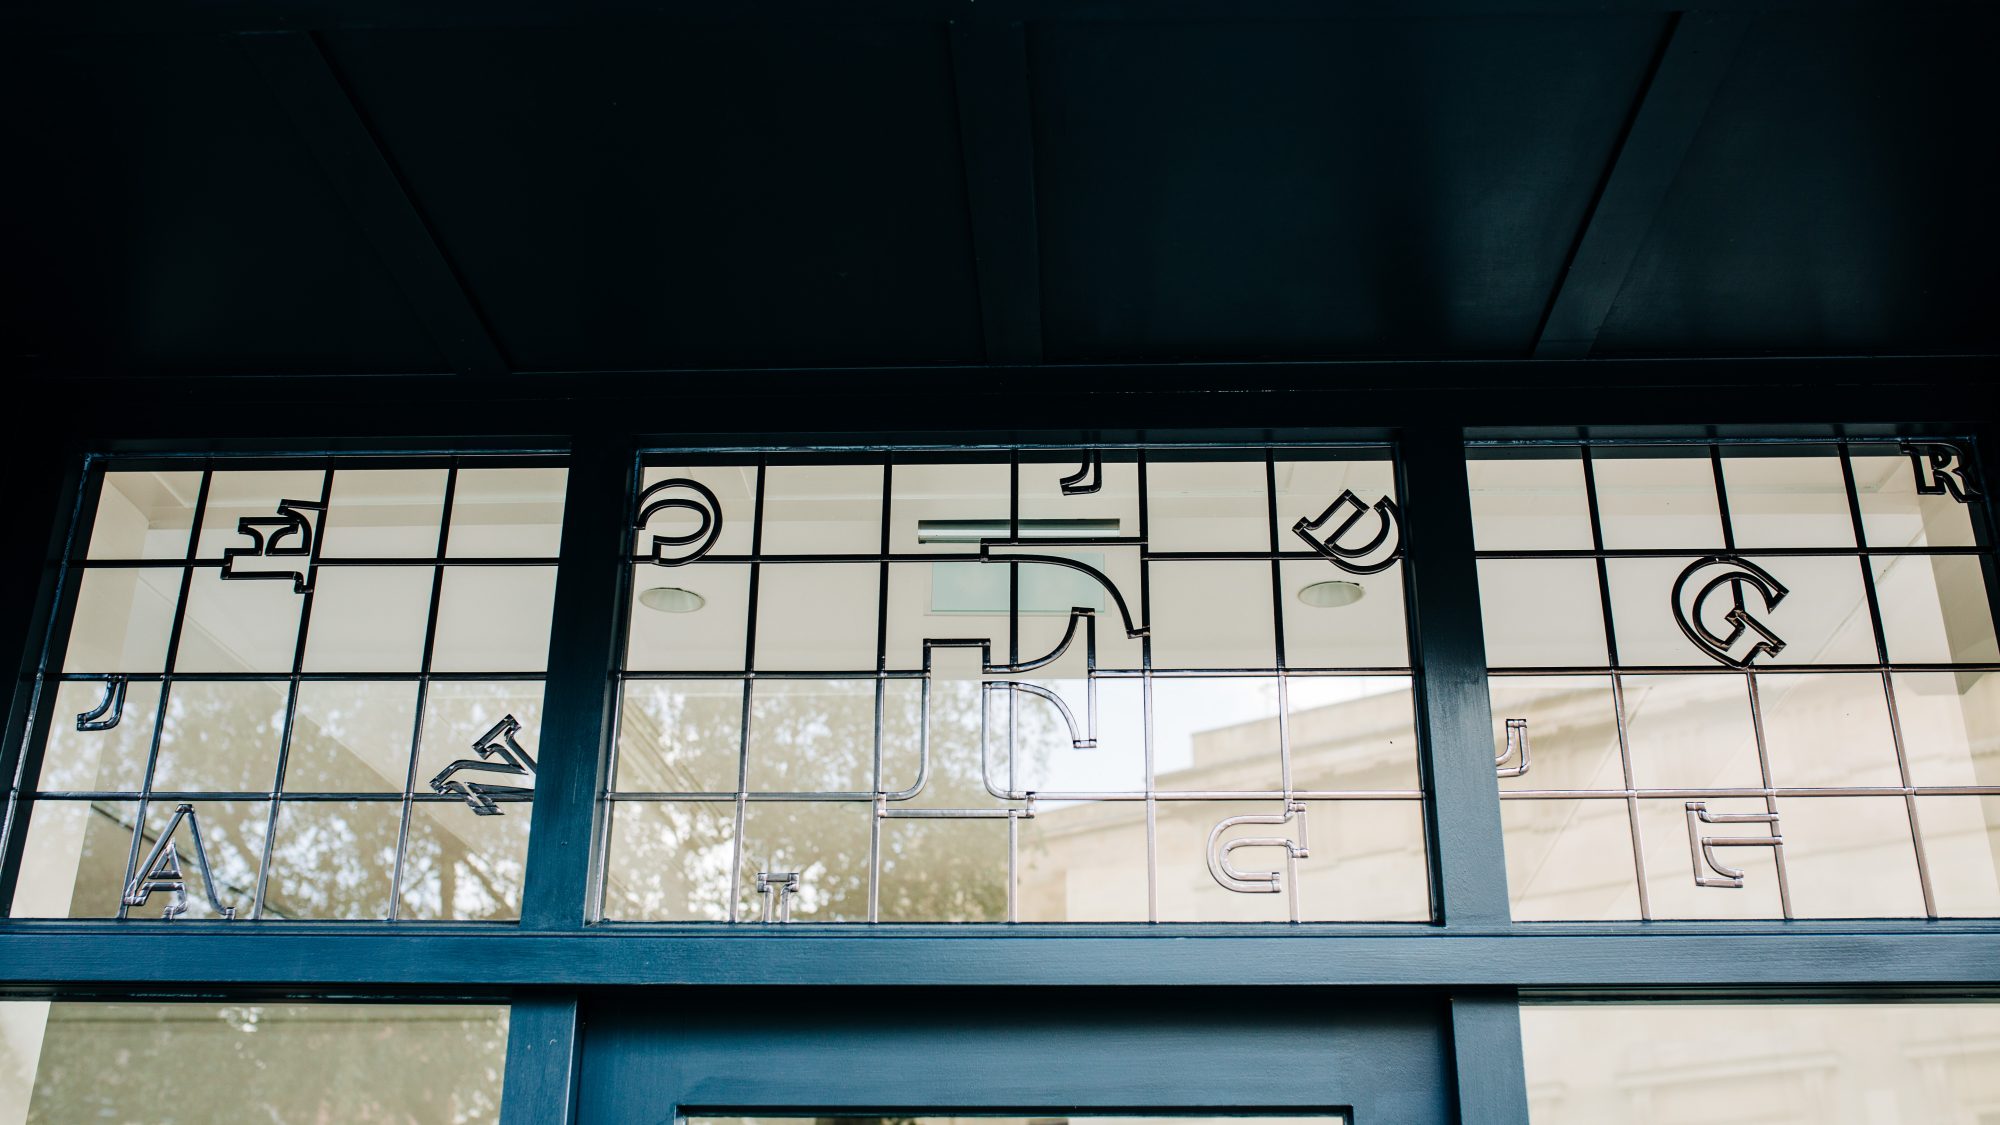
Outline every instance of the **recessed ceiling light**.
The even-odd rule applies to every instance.
[[[1297,596],[1304,604],[1317,608],[1339,608],[1356,603],[1364,596],[1365,590],[1359,583],[1341,580],[1331,580],[1310,584],[1299,590]]]
[[[641,592],[638,600],[645,607],[658,611],[672,613],[692,613],[705,606],[705,599],[702,595],[683,588],[662,586],[645,589]]]

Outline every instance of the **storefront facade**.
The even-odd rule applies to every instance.
[[[20,653],[1,765],[10,781],[0,873],[0,1120],[672,1121],[1238,1118],[1356,1122],[2000,1122],[2000,719],[1988,354],[1637,359],[1630,310],[1588,277],[1617,239],[1659,131],[1680,109],[1715,44],[1788,42],[1784,19],[1719,32],[1695,13],[1509,29],[1561,58],[1568,35],[1647,44],[1635,108],[1544,287],[1527,358],[1155,362],[1114,339],[1148,317],[1077,319],[1063,174],[1089,110],[1047,99],[1058,73],[1160,36],[1175,67],[1190,44],[1125,13],[952,22],[935,30],[958,76],[977,356],[966,362],[682,363],[663,370],[564,369],[547,342],[590,337],[588,318],[482,330],[518,291],[442,298],[396,225],[414,216],[479,290],[494,244],[461,242],[442,173],[383,98],[403,34],[471,44],[476,29],[228,28],[302,123],[329,73],[363,108],[304,144],[324,161],[358,121],[381,151],[331,177],[457,375],[122,373],[99,355],[23,364],[23,383],[85,404],[23,434],[5,453],[17,500],[0,640]],[[1008,237],[1006,83],[982,84],[1011,49],[1031,56],[1041,266]],[[900,57],[901,34],[818,29],[852,55]],[[442,193],[392,214],[369,175]],[[720,304],[713,338],[751,338]]]

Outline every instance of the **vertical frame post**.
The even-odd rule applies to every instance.
[[[1417,675],[1420,742],[1430,794],[1431,849],[1436,911],[1447,928],[1505,927],[1510,919],[1499,804],[1494,773],[1489,695],[1463,431],[1452,426],[1407,431],[1401,445],[1407,573],[1412,605],[1412,659]]]
[[[577,1082],[581,1040],[578,999],[573,995],[535,996],[517,998],[510,1008],[508,1044],[500,1113],[500,1125],[568,1125],[576,1119]]]
[[[1453,994],[1450,1003],[1452,1069],[1456,1082],[1456,1098],[1461,1123],[1484,1125],[1529,1125],[1529,1109],[1525,1079],[1519,1007],[1515,993]]]
[[[636,443],[628,436],[591,436],[575,442],[568,470],[557,588],[554,600],[540,755],[535,788],[521,919],[523,930],[576,930],[586,925],[598,809],[597,786],[610,730],[620,617],[623,563],[631,541],[628,527],[636,460]]]
[[[1455,425],[1407,430],[1400,446],[1407,574],[1412,606],[1412,662],[1416,675],[1421,748],[1430,798],[1430,842],[1436,911],[1447,929],[1504,929],[1511,924],[1499,799],[1494,771],[1490,703],[1463,430]],[[1517,998],[1509,993],[1454,994],[1449,1004],[1459,1120],[1487,1125],[1529,1125]]]

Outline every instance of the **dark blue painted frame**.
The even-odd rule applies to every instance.
[[[193,393],[106,379],[131,408],[114,418],[28,437],[0,460],[21,490],[24,534],[0,548],[0,642],[26,654],[9,706],[0,766],[10,777],[54,604],[63,536],[84,489],[84,455],[201,449],[275,452],[571,448],[572,466],[528,882],[521,925],[74,923],[0,920],[0,991],[47,996],[189,995],[510,999],[515,1007],[504,1115],[511,1122],[571,1121],[592,1074],[666,1045],[683,1061],[788,1052],[801,1078],[781,1096],[748,1080],[676,1088],[675,1103],[713,1108],[1034,1108],[1038,1098],[950,1086],[951,1063],[929,1050],[926,1085],[893,1088],[854,1081],[856,1055],[833,1046],[876,1044],[881,1065],[908,1061],[909,1041],[870,1027],[862,1013],[889,998],[936,1006],[965,988],[1042,1005],[1049,1023],[1007,1057],[1032,1065],[1047,1044],[1082,1045],[1059,1029],[1108,1003],[1211,1003],[1264,1016],[1308,1000],[1333,1012],[1302,1037],[1341,1035],[1340,1009],[1374,1005],[1431,1021],[1461,1121],[1526,1122],[1517,1010],[1522,989],[1580,994],[1993,994],[2000,990],[2000,922],[1510,924],[1488,745],[1483,653],[1461,448],[1465,435],[1576,436],[1548,422],[1596,418],[1631,436],[1833,435],[1842,428],[1801,421],[1801,414],[1878,420],[1845,433],[1974,433],[1986,481],[1997,479],[1985,414],[1963,392],[1991,371],[1987,360],[1808,361],[1669,363],[1329,365],[1103,369],[1094,390],[1078,390],[1047,370],[990,368],[945,411],[911,397],[948,373],[833,373],[831,389],[797,373],[729,376],[731,392],[695,396],[650,377],[585,376],[556,396],[545,381],[405,379],[406,412],[345,400],[351,384],[328,380],[222,381]],[[640,446],[747,444],[820,449],[914,443],[1084,442],[1117,440],[1267,442],[1336,436],[1401,440],[1431,836],[1440,924],[1262,927],[1173,926],[1171,941],[1142,926],[899,926],[888,932],[797,925],[778,941],[695,926],[589,926],[585,909],[618,614],[625,516]],[[1320,1080],[1259,1097],[1193,1098],[1194,1075],[1216,1078],[1234,1056],[1186,1053],[1184,1044],[1230,1019],[1211,1008],[1126,1027],[1117,1047],[1085,1051],[1098,1071],[1162,1076],[1122,1106],[1354,1107],[1370,1125],[1367,1043],[1299,1064]],[[712,424],[705,433],[643,438],[603,422],[695,411]],[[996,1004],[987,1000],[931,1027],[978,1038]],[[698,1031],[701,1014],[750,1003],[764,1023]],[[1040,1103],[1111,1106],[1074,1079]],[[1339,421],[1340,435],[1266,429],[1275,418]],[[939,432],[941,418],[975,410],[999,431]],[[801,1001],[821,1013],[810,1037],[780,1014]],[[1797,382],[1827,368],[1836,371],[1802,408]],[[1048,418],[1112,429],[1052,431]],[[1607,387],[1610,375],[1652,385]]]

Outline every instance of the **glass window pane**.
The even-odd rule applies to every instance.
[[[325,496],[325,472],[317,469],[269,470],[241,470],[221,469],[212,473],[198,541],[198,557],[211,560],[222,558],[226,549],[251,546],[256,540],[240,528],[241,519],[269,519],[278,516],[280,502],[288,500],[319,504]]]
[[[299,686],[283,785],[286,793],[401,793],[405,788],[415,727],[418,684],[413,681],[303,681]]]
[[[796,801],[778,802],[751,801],[745,808],[742,864],[736,898],[736,918],[748,922],[778,918],[781,910],[788,909],[792,920],[802,922],[867,922],[871,827],[875,814],[871,802]],[[783,892],[774,885],[763,895],[756,890],[759,873],[772,877],[797,875],[796,887],[782,906],[776,897]]]
[[[1019,822],[1019,861],[1018,920],[1025,922],[1147,921],[1149,917],[1147,863],[1147,811],[1144,801],[1055,802],[1040,807],[1035,817]]]
[[[926,521],[948,520],[1009,521],[1011,508],[1011,470],[1005,462],[969,463],[897,463],[892,470],[891,550],[897,552],[968,553],[966,544],[924,531]]]
[[[710,802],[620,801],[611,805],[603,906],[604,917],[616,921],[728,921],[731,908],[730,877],[735,837],[733,801]]]
[[[195,500],[199,493],[202,473],[196,471],[174,472],[136,472],[106,471],[91,528],[88,556],[93,559],[180,559],[186,556]]]
[[[281,803],[275,829],[264,911],[264,918],[381,920],[388,918],[402,807],[399,802],[294,801]]]
[[[1278,682],[1275,677],[1175,678],[1155,679],[1153,705],[1153,739],[1157,785],[1164,790],[1188,791],[1221,790],[1283,791],[1284,770],[1277,718],[1279,710]]]
[[[214,682],[181,680],[171,685],[153,778],[155,792],[268,792],[276,783],[277,760],[284,729],[289,686],[285,681],[234,681]]]
[[[1596,564],[1588,559],[1571,560],[1481,560],[1478,564],[1482,616],[1488,664],[1492,667],[1584,667],[1605,665],[1607,660],[1602,607]]]
[[[1476,550],[1485,551],[1542,550],[1589,550],[1594,546],[1581,458],[1575,449],[1536,450],[1536,456],[1498,456],[1485,451],[1474,451],[1467,465],[1472,504]]]
[[[1305,792],[1415,790],[1420,787],[1411,680],[1407,677],[1320,677],[1295,675],[1287,677],[1288,730],[1293,788]]]
[[[806,464],[802,465],[773,465],[766,469],[762,550],[768,554],[877,554],[882,546],[883,466]]]
[[[1939,917],[2000,917],[2000,796],[1929,796],[1916,798],[1926,864]]]
[[[1402,572],[1400,563],[1376,574],[1354,575],[1319,561],[1287,561],[1281,564],[1282,602],[1286,664],[1290,668],[1388,668],[1408,665],[1407,630]],[[1313,586],[1332,581],[1340,595],[1331,606]]]
[[[435,558],[439,547],[447,470],[443,468],[374,470],[342,467],[335,471],[321,552],[322,558]]]
[[[16,918],[106,918],[116,916],[125,888],[139,806],[137,801],[96,801],[40,800],[34,804],[21,860],[19,877],[10,912]]]
[[[0,1037],[15,1053],[12,1068],[0,1069],[0,1120],[33,1122],[138,1121],[402,1122],[411,1125],[461,1125],[498,1120],[507,1037],[508,1009],[495,1006],[344,1004],[130,1004],[0,1001]]]
[[[158,714],[159,683],[138,681],[115,685],[104,682],[72,682],[59,684],[37,787],[44,791],[117,791],[137,793],[142,786]],[[94,723],[108,722],[115,713],[117,724],[102,730],[78,731],[78,716],[94,713],[106,703],[110,694],[112,709]]]
[[[165,836],[166,848],[175,852],[185,879],[185,912],[178,916],[183,920],[215,920],[221,916],[215,904],[234,912],[236,919],[249,919],[253,913],[271,807],[269,801],[203,801],[179,802],[154,800],[145,810],[146,831],[139,844],[133,878],[147,871],[147,859]],[[142,904],[128,906],[126,917],[160,919],[178,898],[169,891],[153,891]],[[90,913],[116,914],[116,891],[107,909]],[[200,855],[205,851],[209,874],[204,876]],[[193,841],[199,833],[199,851]]]
[[[518,920],[532,806],[524,800],[501,804],[502,815],[477,816],[462,802],[419,802],[410,811],[400,893],[400,918],[416,920]]]
[[[713,493],[721,509],[709,517],[721,520],[708,554],[742,556],[751,553],[755,529],[755,495],[758,468],[754,465],[649,466],[642,475],[642,492],[675,480],[693,480]],[[656,535],[670,538],[694,533],[701,528],[701,518],[693,509],[671,506],[658,510],[635,535],[634,556],[651,560],[655,551],[651,538]],[[651,494],[647,503],[672,498],[706,504],[694,490],[678,487]],[[699,545],[692,543],[664,547],[666,558],[683,558]]]
[[[1732,532],[1737,547],[1855,546],[1854,527],[1838,452],[1830,448],[1783,446],[1769,449],[1725,448],[1722,464]]]
[[[176,671],[201,673],[290,672],[294,666],[303,598],[290,581],[224,579],[217,568],[205,567],[194,570],[175,663]]]
[[[1641,799],[1637,805],[1649,902],[1653,918],[1712,919],[1767,919],[1783,917],[1778,870],[1778,849],[1767,844],[1718,845],[1715,851],[1718,862],[1742,873],[1740,887],[1720,885],[1720,875],[1706,864],[1697,872],[1685,800]],[[1703,823],[1696,822],[1701,839],[1758,841],[1773,837],[1773,826],[1766,823]],[[1765,815],[1766,803],[1759,798],[1711,797],[1701,802],[1711,815]],[[1714,885],[1697,884],[1697,874]],[[1778,835],[1786,835],[1780,822]]]
[[[731,680],[636,680],[625,683],[613,789],[620,792],[735,792],[738,786],[744,691],[744,683]]]
[[[1913,784],[1935,786],[2000,785],[2000,672],[1896,672],[1892,678],[1896,705]]]
[[[871,670],[876,667],[880,565],[868,564],[765,564],[758,572],[755,667],[761,670]]]
[[[1724,545],[1713,468],[1706,449],[1677,452],[1658,450],[1601,448],[1593,452],[1593,472],[1605,547],[1611,549],[1720,547]]]
[[[448,552],[454,558],[553,558],[559,554],[567,471],[559,467],[536,468],[461,468],[457,473],[451,512]]]
[[[1882,678],[1879,674],[1810,674],[1759,676],[1758,701],[1773,784],[1780,787],[1900,786],[1901,776]]]
[[[1519,921],[1615,920],[1640,917],[1627,804],[1623,800],[1518,799],[1502,801],[1501,810],[1512,919]]]
[[[1268,562],[1155,562],[1150,565],[1153,659],[1155,668],[1218,669],[1245,669],[1273,667],[1275,658],[1271,568]]]
[[[669,568],[641,562],[632,571],[633,600],[629,613],[626,668],[639,671],[684,670],[741,670],[745,667],[750,569],[748,565],[703,563]]]
[[[1502,790],[1622,790],[1625,785],[1617,722],[1617,709],[1609,676],[1594,676],[1493,676],[1489,680],[1496,762],[1504,756],[1510,768],[1521,766],[1519,748],[1509,749],[1506,723],[1511,720],[1523,721],[1528,750],[1526,771],[1500,780]]]
[[[63,670],[77,673],[158,672],[164,667],[183,576],[182,569],[146,569],[88,570],[81,573]]]
[[[1870,797],[1807,797],[1778,799],[1779,825],[1785,840],[1784,854],[1794,914],[1807,917],[1924,917],[1925,909],[1906,802],[1899,796]]]
[[[875,721],[875,680],[846,680],[761,680],[752,684],[747,779],[751,792],[872,792]]]
[[[1628,745],[1634,782],[1640,788],[1684,789],[1759,788],[1762,784],[1756,732],[1746,680],[1737,674],[1674,675],[1638,675],[1620,677]]]
[[[1338,541],[1351,548],[1367,543],[1383,528],[1384,517],[1376,507],[1383,500],[1396,500],[1395,464],[1387,458],[1360,460],[1329,455],[1321,460],[1278,459],[1274,463],[1278,549],[1289,551],[1314,548],[1294,530],[1300,521],[1315,521],[1346,493],[1353,493],[1355,499],[1370,510],[1345,534]],[[1368,566],[1381,561],[1400,546],[1400,534],[1392,531],[1381,547],[1356,560]],[[1317,539],[1334,534],[1339,516],[1335,523],[1320,527],[1314,534]]]
[[[1909,456],[1892,447],[1855,446],[1850,454],[1867,545],[1880,548],[1929,547],[1961,547],[1975,545],[1970,507],[1947,494],[1918,494],[1915,474]]]
[[[435,568],[429,567],[341,567],[325,567],[319,571],[309,624],[303,669],[309,672],[377,672],[421,670]]]
[[[1175,462],[1155,459],[1146,463],[1150,548],[1156,551],[1268,551],[1273,547],[1265,462],[1261,459],[1253,460]]]
[[[1890,660],[1904,663],[1989,663],[2000,661],[1982,561],[1974,556],[1878,556],[1871,559]]]
[[[546,669],[556,575],[555,567],[476,566],[445,569],[431,667],[436,672],[534,672]]]
[[[892,818],[881,822],[879,893],[880,920],[884,922],[999,922],[1007,919],[1008,883],[1008,822],[1003,819],[933,819]]]
[[[1979,1123],[2000,1098],[2000,1007],[1966,1003],[1656,1003],[1523,1004],[1522,1038],[1533,1125],[1597,1125],[1613,1121],[1704,1122],[1722,1120],[1753,1122]]]

